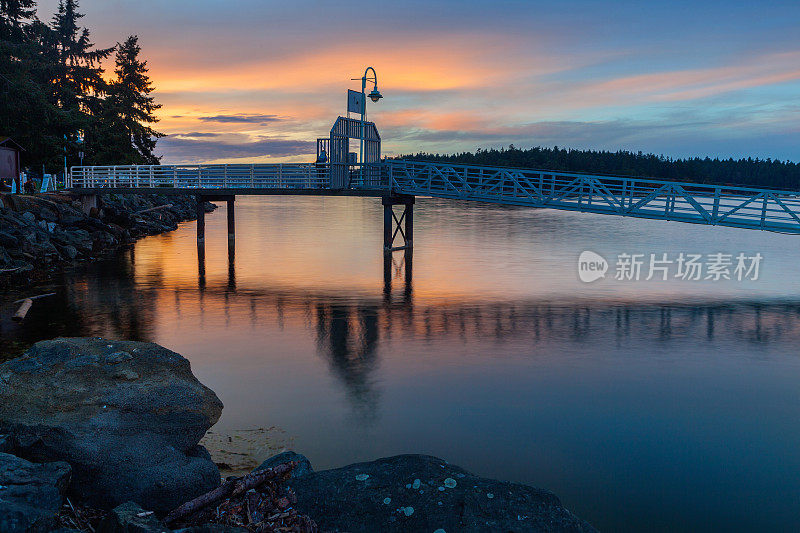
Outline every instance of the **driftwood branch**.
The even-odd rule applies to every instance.
[[[169,524],[195,513],[210,505],[214,504],[227,498],[234,490],[236,479],[230,479],[215,489],[183,504],[169,513],[164,519],[165,524]]]
[[[18,309],[12,318],[15,321],[20,321],[24,320],[27,314],[33,305],[33,301],[37,299],[55,295],[57,293],[49,293],[47,294],[39,295],[21,299],[13,302],[15,304],[19,303],[20,305]]]
[[[253,472],[243,477],[237,481],[232,496],[236,497],[246,492],[251,489],[259,486],[265,482],[276,478],[280,478],[290,473],[298,463],[294,462],[288,462],[268,469]]]
[[[185,503],[167,514],[163,522],[168,525],[201,511],[230,497],[236,497],[271,480],[282,477],[290,473],[296,466],[297,462],[288,462],[269,469],[253,472],[240,478],[231,478],[217,488],[190,501]]]
[[[33,301],[30,299],[25,299],[21,301],[21,304],[17,311],[12,318],[13,320],[18,322],[24,320],[28,312],[33,305]]]
[[[56,294],[57,293],[53,292],[52,293],[48,293],[35,296],[33,296],[21,299],[14,302],[13,303],[15,304],[20,303],[26,300],[36,300],[38,299],[56,295]]]

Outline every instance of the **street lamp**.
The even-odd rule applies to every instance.
[[[363,176],[364,164],[364,139],[365,131],[366,109],[366,87],[368,80],[373,82],[373,89],[368,96],[375,104],[383,97],[378,88],[376,70],[371,66],[366,69],[362,78],[362,105],[361,112],[360,135],[360,149],[359,153],[360,171],[360,181],[362,186],[364,182]],[[372,71],[372,76],[369,76],[369,71]],[[352,80],[358,80],[357,77]]]
[[[372,92],[368,95],[371,100],[376,103],[383,97],[376,87],[375,87]]]

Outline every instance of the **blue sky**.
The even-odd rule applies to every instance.
[[[171,135],[158,143],[166,162],[221,160],[266,161],[309,160],[315,137],[326,135],[334,118],[344,112],[346,88],[359,88],[350,78],[359,77],[367,65],[375,66],[384,100],[368,107],[383,136],[385,154],[415,151],[448,152],[507,145],[643,150],[672,156],[767,157],[800,161],[800,2],[523,2],[519,1],[303,2],[180,0],[83,0],[80,4],[97,45],[106,46],[138,33],[162,107],[160,129]],[[48,20],[58,1],[40,1],[40,17]]]

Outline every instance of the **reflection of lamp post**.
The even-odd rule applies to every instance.
[[[376,103],[384,96],[379,92],[377,84],[377,75],[374,68],[370,66],[365,71],[364,75],[361,79],[362,83],[362,104],[361,113],[360,136],[360,153],[359,157],[360,167],[360,177],[361,185],[363,185],[364,153],[364,143],[366,111],[366,87],[367,81],[373,81],[374,84],[373,89],[368,95],[371,100]],[[370,70],[372,71],[372,77],[367,76]]]

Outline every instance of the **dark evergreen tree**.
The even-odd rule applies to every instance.
[[[66,130],[63,145],[69,160],[75,162],[78,150],[87,151],[88,147],[79,145],[80,137],[91,136],[98,127],[97,120],[102,104],[101,100],[107,88],[102,76],[103,70],[99,63],[113,52],[114,47],[103,49],[94,49],[89,30],[79,26],[79,21],[84,15],[78,11],[79,7],[77,0],[60,0],[58,11],[54,17],[51,26],[53,33],[50,43],[54,50],[58,68],[55,83],[54,101],[65,112]]]
[[[36,18],[36,0],[0,0],[0,135],[11,136],[24,147],[23,165],[37,173],[45,166],[47,172],[57,172],[63,168],[65,155],[69,166],[78,163],[78,151],[86,152],[85,163],[158,163],[153,153],[157,139],[163,135],[150,128],[157,121],[153,113],[159,108],[150,95],[153,89],[147,74],[146,62],[140,60],[140,50],[136,37],[130,38],[123,44],[117,57],[116,80],[109,85],[104,80],[101,62],[111,54],[114,48],[96,49],[90,39],[90,32],[80,26],[81,15],[77,0],[60,0],[58,10],[49,25]]]
[[[63,158],[63,137],[67,118],[51,97],[54,75],[56,68],[52,54],[48,53],[48,46],[52,39],[50,28],[35,18],[34,2],[30,0],[0,0],[0,135],[10,135],[25,148],[23,165],[38,170],[42,164],[55,166],[60,151]]]
[[[93,157],[98,164],[158,164],[160,159],[153,154],[158,138],[165,136],[150,126],[158,122],[155,111],[161,107],[151,95],[153,88],[149,78],[146,62],[139,58],[141,50],[137,36],[130,36],[125,42],[117,45],[115,79],[108,87],[100,122],[99,137],[94,140],[98,146]]]
[[[0,0],[0,39],[8,41],[14,41],[19,42],[23,40],[24,27],[35,17],[35,0]]]

